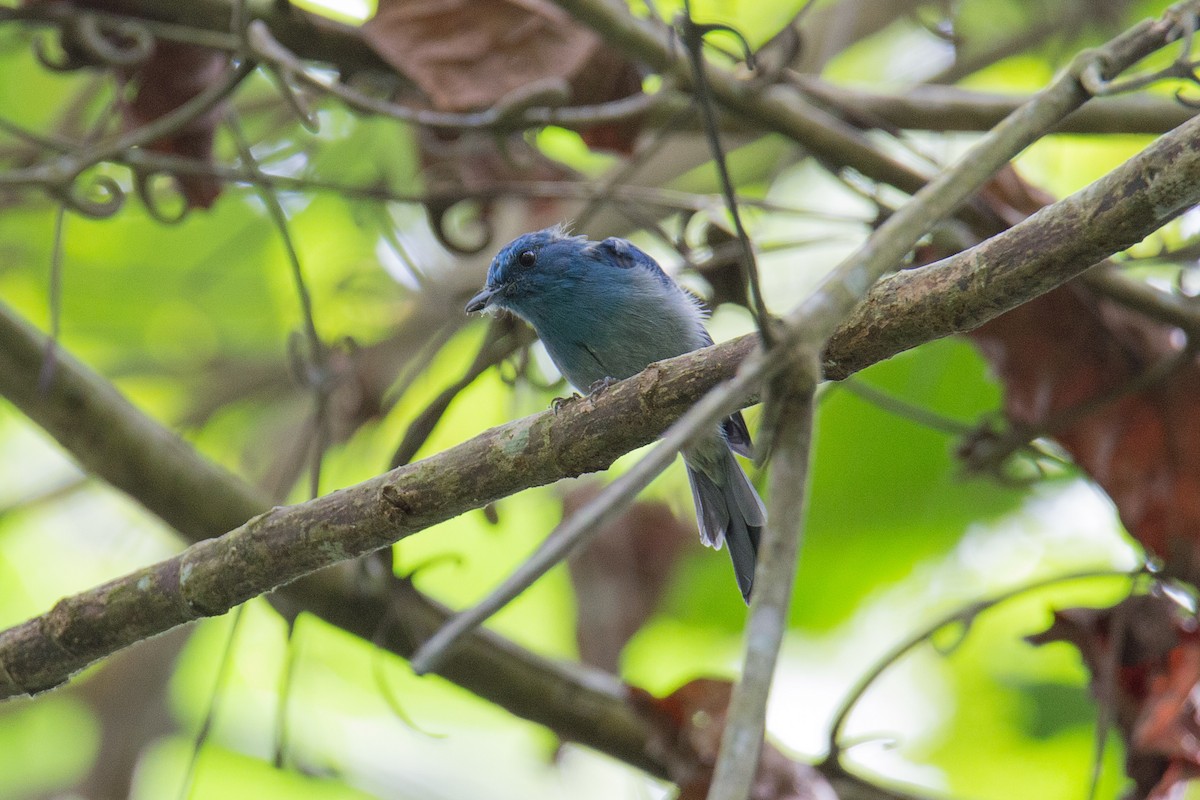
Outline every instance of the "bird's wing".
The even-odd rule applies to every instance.
[[[649,272],[665,284],[673,288],[678,288],[677,284],[664,272],[660,266],[652,257],[630,242],[624,239],[616,237],[611,237],[590,245],[596,252],[606,257],[610,262],[623,269],[641,268]]]
[[[721,425],[727,443],[734,452],[748,458],[753,458],[753,445],[747,425],[740,410],[724,420]],[[702,330],[702,336],[705,346],[711,346],[714,342],[706,330]]]
[[[611,237],[590,246],[620,268],[642,268],[652,273],[665,284],[678,290],[678,285],[665,273],[654,259],[639,248],[626,240],[615,237]],[[721,426],[727,442],[734,452],[747,457],[753,457],[753,446],[747,426],[741,413],[738,412],[724,420]],[[703,346],[711,346],[714,342],[706,330],[701,326],[700,331]]]
[[[728,444],[734,452],[748,458],[753,458],[753,445],[746,423],[740,411],[725,419],[722,423],[722,429]]]

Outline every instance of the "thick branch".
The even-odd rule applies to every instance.
[[[826,354],[826,376],[842,378],[868,365],[929,340],[932,330],[939,336],[968,331],[1079,274],[1083,270],[1135,244],[1200,201],[1200,119],[1194,118],[1093,184],[1063,200],[1041,210],[1019,224],[969,250],[928,266],[893,274],[875,286],[865,304],[831,339]]]
[[[635,380],[616,385],[597,399],[577,399],[549,411],[494,429],[450,450],[308,503],[270,510],[222,537],[199,542],[177,556],[59,603],[50,613],[0,635],[0,660],[8,674],[0,696],[49,689],[97,658],[123,646],[203,616],[219,614],[248,599],[322,567],[378,549],[408,535],[526,487],[606,468],[616,457],[652,440],[705,390],[729,374],[752,343],[744,341],[742,350],[728,347],[720,359],[705,351],[687,356],[668,370],[650,370]],[[35,375],[36,337],[6,314],[3,319],[0,389],[38,418],[59,426],[71,425],[87,401],[76,391],[56,391],[53,397],[37,398],[33,380],[20,387],[21,377]],[[92,466],[116,449],[107,441],[98,443],[88,458]],[[87,442],[69,435],[65,438],[77,448],[90,448]],[[33,339],[33,347],[15,348],[10,342]],[[97,397],[115,410],[111,391]],[[208,495],[197,495],[190,502],[202,504]],[[38,409],[57,404],[54,415]],[[136,494],[135,480],[123,481]]]

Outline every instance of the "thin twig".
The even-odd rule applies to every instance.
[[[139,26],[155,39],[233,52],[240,48],[239,38],[225,30],[210,30],[191,25],[173,23],[141,16],[136,17],[88,9],[86,13],[111,27],[126,26],[132,24]],[[0,22],[15,21],[36,25],[49,25],[61,28],[74,23],[80,17],[80,10],[77,6],[55,3],[35,3],[13,8],[0,7]]]
[[[1095,679],[1097,706],[1097,713],[1087,800],[1096,800],[1109,734],[1117,723],[1116,711],[1119,706],[1119,683],[1123,656],[1129,631],[1130,617],[1129,603],[1121,602],[1114,605],[1109,632],[1108,648],[1097,659]]]
[[[43,483],[39,488],[24,495],[0,503],[0,520],[13,513],[29,511],[38,507],[64,499],[85,488],[94,482],[91,475],[85,474],[75,474],[61,479],[49,485]]]
[[[288,761],[287,754],[289,743],[290,713],[290,697],[295,684],[300,648],[300,640],[296,635],[296,618],[285,618],[287,625],[284,663],[279,677],[278,700],[276,711],[274,731],[275,734],[273,764],[277,770],[286,768]]]
[[[227,685],[231,672],[237,635],[240,630],[244,615],[245,606],[241,605],[234,609],[231,618],[230,630],[221,655],[213,688],[205,715],[193,741],[191,752],[180,788],[179,800],[186,800],[190,795],[202,747],[212,730],[221,697]]]
[[[757,775],[765,729],[766,705],[786,627],[799,553],[808,490],[814,401],[813,393],[819,369],[815,352],[807,359],[796,359],[796,373],[775,379],[770,392],[781,413],[770,476],[769,513],[758,554],[741,677],[733,689],[713,778],[708,794],[709,800],[741,800],[748,797]]]
[[[261,180],[262,172],[236,117],[232,113],[227,116],[226,122],[239,151],[242,162],[256,178],[254,184],[278,232],[286,253],[303,320],[311,367],[303,369],[303,380],[313,393],[314,407],[313,415],[312,458],[310,473],[310,497],[319,497],[321,467],[324,453],[328,443],[328,407],[334,384],[330,369],[327,349],[317,330],[311,294],[308,289],[302,264],[291,233],[288,218],[274,189]]]
[[[66,203],[61,203],[56,206],[52,239],[52,248],[50,264],[48,301],[50,321],[50,328],[45,348],[41,370],[38,377],[38,392],[44,394],[48,391],[54,376],[58,343],[61,331],[62,293],[62,267]]]
[[[976,91],[950,86],[919,85],[908,89],[900,95],[836,84],[812,75],[789,72],[785,77],[809,97],[855,119],[899,129],[947,132],[989,130],[1029,99],[1026,95],[1002,94]],[[1140,94],[1093,99],[1053,128],[1055,133],[1105,134],[1126,133],[1163,134],[1195,116],[1196,111],[1164,97]]]
[[[966,435],[975,431],[976,427],[970,424],[938,413],[896,397],[856,378],[851,377],[837,383],[836,387],[848,392],[886,412],[936,431],[953,435]]]
[[[866,673],[860,677],[834,713],[828,735],[825,765],[832,767],[838,763],[843,752],[842,735],[849,716],[867,692],[881,676],[912,650],[949,626],[956,624],[963,626],[963,636],[979,615],[1009,600],[1029,592],[1072,581],[1108,577],[1125,577],[1131,579],[1146,572],[1141,568],[1132,572],[1105,570],[1090,570],[1042,579],[1006,590],[989,598],[975,601],[937,619],[895,645]]]
[[[1090,270],[1081,277],[1082,282],[1090,289],[1108,299],[1165,324],[1177,327],[1186,333],[1190,339],[1200,340],[1200,301],[1194,298],[1163,291],[1143,281],[1127,277],[1111,261]]]
[[[735,188],[730,175],[720,137],[714,102],[708,83],[703,49],[705,29],[694,21],[691,15],[690,0],[684,0],[684,9],[679,24],[681,35],[693,73],[694,92],[703,115],[705,134],[721,186],[727,212],[730,216],[742,251],[739,263],[744,281],[748,284],[759,335],[767,348],[773,344],[770,315],[763,298],[754,249],[742,220]]]

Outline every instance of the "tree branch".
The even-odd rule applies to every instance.
[[[1112,262],[1098,265],[1080,278],[1088,287],[1099,294],[1153,319],[1179,328],[1198,341],[1200,336],[1200,308],[1192,297],[1160,290],[1145,282],[1124,276]]]
[[[359,29],[301,9],[290,3],[274,2],[241,3],[237,0],[193,0],[183,3],[154,0],[105,0],[104,7],[107,12],[150,20],[184,28],[191,28],[211,35],[204,40],[179,39],[201,45],[234,49],[238,47],[237,37],[229,32],[235,9],[244,4],[248,17],[266,22],[280,42],[306,59],[336,65],[344,74],[366,69],[393,72],[392,68],[364,43]],[[36,4],[0,11],[0,19],[5,18],[58,22],[79,9],[57,7],[53,4]]]
[[[827,378],[842,378],[880,360],[940,336],[969,331],[1008,310],[1071,279],[1089,267],[1137,243],[1200,201],[1200,118],[1193,118],[1096,182],[1065,199],[1044,208],[1012,228],[964,252],[925,267],[899,272],[879,281],[862,307],[830,340],[826,353],[825,369]],[[1187,318],[1181,315],[1176,324],[1186,324]]]
[[[921,189],[926,178],[885,154],[856,129],[815,106],[793,87],[773,85],[759,91],[737,78],[731,71],[708,63],[706,73],[712,93],[732,115],[756,127],[786,135],[827,163],[850,166],[872,179],[892,185],[911,194]],[[672,46],[668,32],[653,22],[632,17],[625,3],[614,0],[554,0],[581,21],[601,33],[611,45],[669,75],[681,87],[693,85],[686,65]],[[1117,37],[1102,48],[1106,58],[1102,69],[1114,76],[1150,53],[1179,38],[1174,16],[1170,14],[1159,20],[1146,20]],[[1198,3],[1188,2],[1173,7],[1173,13],[1195,13]]]
[[[822,103],[851,114],[869,124],[874,119],[898,129],[941,131],[988,131],[1027,101],[1029,96],[998,94],[937,85],[919,85],[899,94],[889,94],[835,84],[814,76],[797,75],[792,79],[804,93]],[[1092,99],[1052,129],[1055,133],[1107,134],[1162,134],[1185,122],[1197,113],[1195,108],[1164,96],[1137,94]]]
[[[761,381],[775,377],[786,363],[774,356],[776,350],[816,348],[826,341],[879,278],[902,259],[930,227],[954,212],[1004,164],[1090,98],[1079,74],[1094,73],[1108,81],[1141,58],[1148,43],[1160,36],[1170,41],[1178,27],[1175,14],[1184,11],[1181,5],[1162,20],[1142,23],[1108,43],[1103,49],[1083,52],[1048,86],[978,141],[957,163],[920,188],[911,201],[887,218],[863,245],[846,257],[823,281],[815,292],[789,313],[777,342],[765,342],[728,382],[713,390],[665,433],[665,440],[633,471],[608,487],[556,536],[551,537],[519,571],[476,607],[459,615],[417,653],[412,662],[418,673],[430,668],[462,635],[474,629],[599,526],[607,516],[615,515],[652,476],[667,465],[686,438],[719,419],[756,391]],[[765,439],[773,442],[779,418],[769,405],[764,421]],[[703,63],[695,63],[692,71],[704,72]],[[721,414],[713,412],[723,404],[730,405]]]

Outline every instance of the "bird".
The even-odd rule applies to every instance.
[[[652,257],[624,238],[611,237],[598,241],[571,234],[561,225],[521,235],[500,250],[489,266],[485,286],[466,304],[466,313],[508,311],[532,325],[557,369],[580,394],[639,373],[652,363],[714,344],[703,323],[707,316],[699,300],[674,281]],[[762,500],[733,454],[752,456],[752,441],[740,411],[722,421],[712,433],[682,451],[703,544],[718,550],[727,545],[742,598],[750,603],[758,549],[766,514]]]

